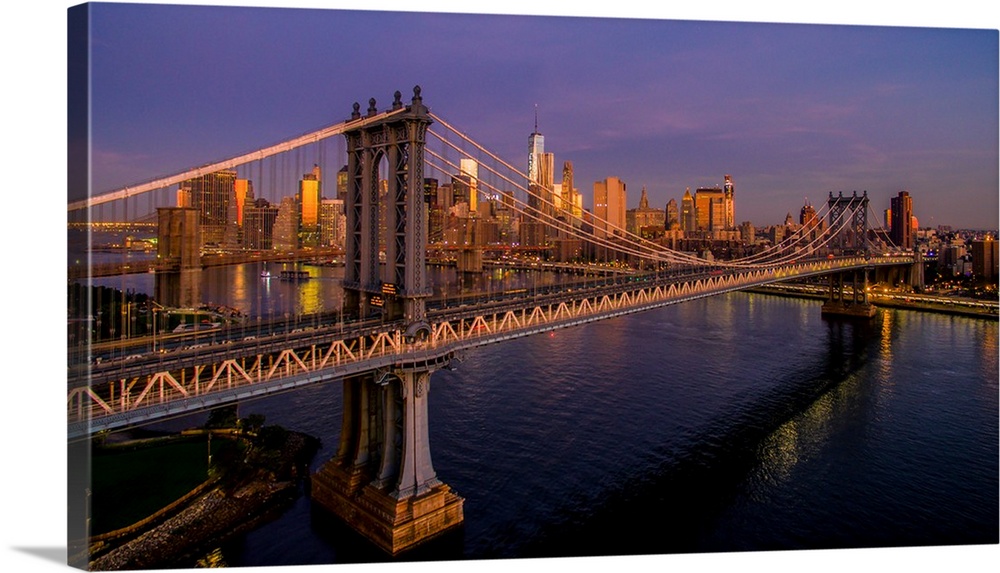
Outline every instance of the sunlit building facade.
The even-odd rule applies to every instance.
[[[321,193],[321,173],[319,165],[315,165],[311,173],[304,174],[302,179],[299,183],[300,221],[301,230],[308,233],[312,233],[318,231],[319,225],[319,214],[320,202],[322,198]]]
[[[908,250],[913,248],[913,235],[912,220],[913,216],[912,207],[912,199],[907,191],[900,191],[897,196],[890,199],[890,238],[894,245],[902,249]]]
[[[610,236],[621,235],[627,226],[626,215],[626,184],[617,177],[610,177],[594,183],[594,208],[593,212],[595,217],[594,230],[596,235],[600,238],[605,238]]]
[[[223,170],[183,181],[179,185],[178,199],[183,197],[184,207],[189,200],[191,207],[198,211],[202,234],[202,245],[221,245],[226,241],[227,233],[235,236],[236,220],[235,198],[236,172],[232,170]]]

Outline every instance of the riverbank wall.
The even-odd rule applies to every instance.
[[[928,312],[996,320],[1000,317],[997,312],[986,309],[969,306],[959,303],[944,301],[937,303],[933,303],[885,297],[875,294],[869,294],[869,301],[877,307],[892,308]],[[822,301],[828,300],[826,294],[804,292],[783,288],[779,285],[771,285],[746,289],[743,292]]]
[[[318,448],[318,439],[295,432],[287,432],[281,445],[273,445],[264,456],[267,464],[255,464],[252,458],[240,467],[229,470],[207,480],[176,501],[140,521],[121,529],[92,537],[90,541],[89,570],[124,570],[191,567],[200,557],[226,541],[251,530],[283,510],[300,494],[302,478],[308,475],[306,467]]]

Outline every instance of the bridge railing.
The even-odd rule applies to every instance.
[[[375,364],[388,364],[421,356],[441,356],[468,348],[700,298],[790,279],[880,264],[898,264],[907,262],[902,258],[866,259],[862,257],[801,261],[787,266],[737,271],[716,271],[683,280],[650,277],[644,282],[627,281],[608,287],[585,289],[458,312],[440,314],[433,322],[430,336],[423,340],[408,340],[400,327],[341,338],[331,335],[304,343],[291,342],[278,350],[225,358],[211,358],[202,364],[168,366],[145,374],[138,368],[126,376],[105,379],[70,389],[67,399],[68,421],[73,424],[144,410],[153,410],[178,401],[194,401],[212,394],[226,392],[238,397],[240,388],[271,385],[300,376],[329,373],[326,379],[333,379],[347,372],[360,372]]]

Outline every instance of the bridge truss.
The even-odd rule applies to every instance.
[[[431,313],[429,336],[421,341],[407,335],[404,321],[343,336],[335,328],[307,333],[290,343],[284,335],[276,335],[273,342],[258,339],[244,349],[230,347],[206,354],[182,353],[168,361],[153,356],[149,363],[138,361],[125,367],[84,368],[71,377],[67,401],[70,439],[82,439],[93,433],[173,417],[228,403],[281,392],[375,370],[434,363],[470,348],[757,286],[868,267],[912,263],[909,257],[891,257],[872,260],[862,256],[804,261],[779,267],[727,271],[721,274],[700,273],[687,277],[651,274],[632,276],[574,291],[505,302],[471,310]]]
[[[405,550],[461,524],[463,500],[436,476],[429,451],[427,403],[431,374],[471,348],[790,279],[863,270],[874,266],[912,264],[912,257],[873,257],[857,241],[867,241],[868,195],[831,198],[826,207],[829,226],[820,232],[807,225],[778,243],[746,257],[716,261],[661,245],[556,201],[553,193],[433,113],[423,103],[419,86],[408,105],[396,91],[390,110],[379,112],[373,98],[364,117],[357,102],[348,120],[260,150],[69,204],[69,210],[91,220],[92,209],[156,191],[226,169],[228,178],[256,171],[261,180],[266,169],[275,189],[289,155],[296,152],[293,177],[304,172],[301,154],[337,134],[346,138],[346,218],[345,309],[361,320],[299,333],[288,332],[216,346],[145,355],[107,365],[84,363],[70,367],[67,400],[69,441],[84,441],[95,434],[335,380],[342,380],[344,407],[338,454],[313,475],[313,500],[334,512],[392,555]],[[635,271],[554,292],[534,292],[479,301],[471,307],[428,312],[425,302],[430,294],[425,268],[428,235],[425,175],[436,174],[462,189],[473,220],[479,200],[537,228],[545,241],[579,241],[634,261]],[[170,238],[188,260],[197,248],[198,224]],[[474,262],[478,244],[474,241],[461,244],[459,254]],[[834,256],[833,246],[843,252],[845,237],[852,240],[850,256]],[[589,225],[611,230],[609,234],[584,231]],[[182,269],[193,271],[198,260]]]

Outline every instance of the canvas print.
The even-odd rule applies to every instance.
[[[67,336],[68,561],[75,568],[101,571],[621,556],[992,545],[998,544],[998,30],[97,2],[69,8],[69,133]]]

